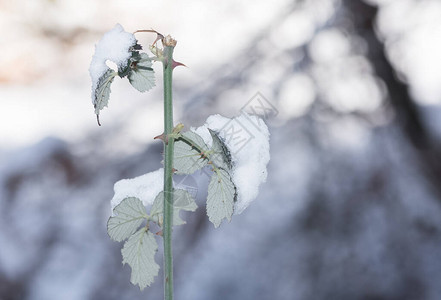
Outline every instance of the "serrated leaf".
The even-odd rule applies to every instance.
[[[159,271],[159,265],[155,262],[154,257],[157,251],[158,247],[157,243],[153,234],[144,227],[143,227],[134,234],[126,241],[122,250],[121,251],[123,258],[123,264],[128,263],[132,270],[130,282],[135,285],[139,285],[141,291],[142,290],[153,282]]]
[[[145,208],[143,204],[138,198],[134,197],[128,197],[121,201],[114,209],[115,216],[109,218],[107,225],[107,230],[110,237],[114,240],[118,242],[122,241],[128,238],[136,231],[143,221],[145,219],[148,217],[146,213]]]
[[[181,210],[188,211],[194,211],[198,208],[192,196],[186,190],[178,189],[174,189],[173,206],[173,225],[176,226],[185,224],[186,222],[180,218],[179,213]],[[153,204],[150,212],[152,219],[158,223],[158,225],[162,226],[163,220],[163,210],[164,196],[164,192],[161,192],[156,198]]]
[[[105,107],[108,106],[108,102],[111,90],[110,87],[114,79],[117,74],[118,73],[113,70],[109,68],[108,68],[106,72],[99,78],[96,88],[94,92],[94,103],[95,113],[98,117],[100,110],[101,110]]]
[[[140,59],[137,61],[133,61],[130,66],[130,70],[128,76],[129,81],[133,87],[135,87],[139,92],[144,92],[149,90],[155,86],[155,81],[154,70],[150,67],[152,67],[152,63],[150,59],[146,53],[140,53]]]
[[[178,174],[191,174],[200,169],[206,166],[208,162],[208,158],[201,155],[202,152],[205,153],[209,150],[203,139],[197,134],[191,131],[189,131],[182,134],[185,138],[192,142],[184,141],[183,139],[179,139],[175,140],[174,147],[174,167],[177,171],[175,172]]]
[[[212,137],[213,142],[212,145],[210,159],[217,167],[229,171],[232,169],[232,161],[231,154],[228,148],[222,139],[218,134],[218,133],[210,129],[208,129]]]
[[[210,180],[208,188],[207,207],[207,213],[209,220],[213,223],[215,227],[219,227],[219,226],[224,218],[231,222],[231,217],[233,213],[234,205],[236,198],[236,189],[234,184],[228,172],[222,169],[217,169],[213,174]]]

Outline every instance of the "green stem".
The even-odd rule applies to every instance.
[[[172,231],[173,209],[173,184],[172,180],[173,172],[172,170],[173,166],[174,138],[169,138],[167,143],[164,143],[164,210],[163,214],[164,218],[163,230],[164,252],[164,300],[173,300],[173,266],[172,243]],[[164,46],[164,53],[163,69],[164,75],[164,135],[167,136],[172,133],[173,127],[173,114],[172,91],[173,54],[174,46]]]

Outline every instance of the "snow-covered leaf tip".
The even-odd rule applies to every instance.
[[[132,270],[130,282],[135,285],[139,285],[140,290],[142,290],[153,282],[159,271],[159,265],[155,262],[154,257],[157,251],[158,247],[157,243],[153,234],[144,227],[143,227],[134,234],[126,241],[122,250],[121,251],[123,258],[123,264],[128,263]]]
[[[207,165],[209,159],[203,155],[208,151],[208,147],[205,143],[203,139],[197,134],[191,131],[186,132],[181,134],[184,136],[185,140],[180,138],[175,141],[174,148],[174,167],[177,171],[175,172],[178,174],[191,174]]]
[[[222,169],[216,169],[211,178],[210,182],[208,186],[207,209],[207,213],[209,220],[213,223],[215,227],[219,227],[223,219],[226,218],[230,222],[232,216],[234,207],[234,203],[236,200],[236,189],[234,184],[228,172]]]
[[[194,211],[198,208],[192,196],[185,190],[179,189],[175,189],[173,197],[173,226],[182,225],[186,223],[186,222],[180,218],[179,213],[181,210],[188,211]],[[156,198],[152,206],[151,212],[150,212],[152,220],[159,224],[158,225],[162,226],[163,220],[163,212],[164,192],[161,192]]]
[[[146,53],[140,53],[137,59],[132,61],[130,65],[130,70],[128,76],[129,81],[133,87],[135,87],[139,92],[144,92],[149,90],[155,86],[155,80],[154,71],[152,68],[152,63],[149,57]]]
[[[122,241],[128,238],[136,231],[143,221],[145,219],[148,217],[145,211],[145,208],[143,204],[138,198],[134,197],[124,198],[120,204],[116,206],[114,210],[115,216],[109,218],[107,225],[107,230],[110,237],[114,240],[118,242]]]

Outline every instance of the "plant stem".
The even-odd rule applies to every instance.
[[[163,214],[164,218],[163,229],[164,253],[164,300],[173,300],[173,266],[172,243],[173,209],[173,183],[172,179],[173,173],[172,169],[173,167],[174,140],[175,138],[171,137],[164,144],[164,209]],[[164,56],[165,60],[163,62],[164,84],[164,136],[167,137],[173,131],[173,114],[172,91],[173,53],[174,45],[170,46],[164,45]]]

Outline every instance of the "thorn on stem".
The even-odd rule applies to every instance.
[[[163,236],[163,232],[161,229],[160,231],[156,233],[156,235],[161,236]]]
[[[176,173],[178,170],[174,168],[172,168],[172,173]]]
[[[174,67],[182,66],[187,67],[186,65],[180,62],[178,62],[174,60],[173,59],[172,65],[172,69],[176,68]]]
[[[163,134],[154,137],[154,139],[159,139],[164,140],[164,133],[161,133]]]
[[[155,137],[153,138],[155,139],[159,139],[166,143],[167,145],[168,143],[168,137],[162,133],[162,134]]]

